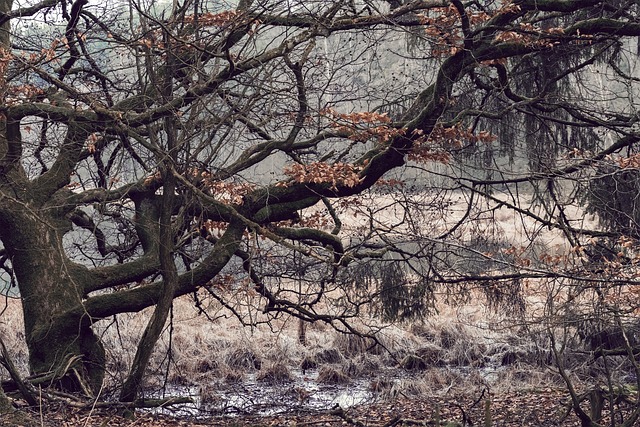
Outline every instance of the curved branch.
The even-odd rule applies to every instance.
[[[605,18],[598,18],[581,21],[564,29],[565,33],[570,35],[577,34],[587,35],[600,34],[607,34],[617,36],[636,36],[640,35],[640,23],[620,21],[615,19]]]
[[[300,62],[292,63],[286,55],[284,57],[285,62],[294,74],[296,82],[296,86],[298,94],[297,100],[298,102],[298,109],[294,123],[294,124],[281,149],[285,150],[293,144],[304,125],[308,109],[308,104],[304,79],[302,68],[304,62],[309,51],[309,47],[308,46]],[[309,45],[312,47],[313,43]]]
[[[469,18],[464,7],[464,6],[460,0],[451,0],[459,15],[461,20],[461,27],[464,37],[464,47],[467,51],[472,49],[472,44]]]
[[[126,184],[114,189],[98,188],[86,190],[79,193],[76,193],[69,191],[65,200],[66,204],[77,206],[85,204],[110,202],[122,199],[138,193],[144,193],[152,190],[153,188],[146,183],[147,177],[137,182]]]
[[[48,200],[51,195],[60,189],[69,184],[71,176],[75,168],[77,163],[80,159],[85,142],[90,133],[89,129],[77,123],[71,123],[68,127],[63,144],[57,157],[50,170],[49,170],[33,180],[31,184],[31,188],[35,196],[44,201]]]
[[[81,11],[84,6],[89,3],[89,0],[77,0],[73,3],[68,23],[65,31],[65,35],[69,51],[69,57],[59,70],[58,76],[60,80],[64,80],[70,69],[77,61],[80,57],[80,53],[76,46],[77,29],[77,25],[79,21]]]
[[[335,255],[335,259],[339,259],[344,253],[344,248],[341,240],[336,236],[332,234],[326,233],[318,229],[308,228],[299,228],[277,227],[272,230],[280,236],[287,239],[304,242],[316,242],[322,245],[331,247]]]
[[[88,231],[94,235],[99,253],[104,257],[113,250],[107,250],[106,245],[106,239],[104,233],[86,213],[79,209],[77,209],[71,213],[70,218],[73,223],[79,227]]]
[[[246,228],[241,221],[233,221],[228,227],[203,262],[195,268],[178,276],[175,297],[190,293],[202,286],[215,277],[229,261],[238,249],[244,232]],[[95,320],[126,312],[137,312],[156,303],[161,289],[164,285],[163,281],[107,294],[89,297],[84,304],[66,315],[71,318],[85,312]]]

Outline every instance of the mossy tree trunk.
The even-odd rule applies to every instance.
[[[86,269],[69,262],[62,247],[62,239],[65,232],[71,229],[71,221],[65,217],[67,212],[55,195],[69,179],[68,172],[84,141],[86,134],[79,127],[69,126],[66,139],[61,151],[60,162],[56,162],[45,180],[29,180],[20,160],[23,151],[20,120],[14,120],[3,113],[0,121],[0,236],[19,285],[24,313],[25,333],[29,354],[30,370],[34,373],[44,373],[64,369],[63,363],[73,356],[80,356],[81,363],[74,365],[76,376],[65,376],[60,385],[66,389],[91,391],[101,386],[104,374],[105,355],[102,345],[91,329],[91,320],[84,314],[69,316],[64,314],[70,311],[78,312],[77,308],[82,306],[84,287],[88,278]],[[4,18],[0,30],[0,50],[4,53],[11,52],[10,21]],[[5,78],[9,62],[8,55],[3,55],[0,75],[1,99],[3,106],[10,91]],[[5,18],[12,9],[13,0],[0,0],[0,16]]]
[[[63,233],[70,228],[71,224],[43,213],[28,202],[18,203],[4,203],[0,215],[0,236],[12,261],[13,269],[19,284],[24,314],[25,333],[32,373],[43,373],[64,369],[64,365],[72,356],[82,356],[81,366],[74,366],[77,375],[67,375],[61,384],[65,389],[82,390],[87,386],[94,391],[100,387],[104,374],[105,353],[102,344],[91,329],[92,319],[81,310],[86,282],[90,277],[85,268],[69,262],[62,247]],[[81,379],[86,380],[88,384],[70,383]]]

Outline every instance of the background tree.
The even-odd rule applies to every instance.
[[[407,2],[271,1],[242,0],[222,8],[220,2],[190,1],[166,3],[128,1],[99,6],[85,1],[50,0],[16,5],[0,1],[2,96],[0,131],[0,236],[5,275],[20,288],[32,373],[49,375],[56,386],[91,395],[101,387],[105,366],[104,349],[92,326],[101,319],[156,306],[120,398],[134,400],[150,353],[166,318],[173,298],[203,290],[239,316],[228,288],[244,288],[263,296],[266,315],[286,313],[308,322],[323,321],[344,332],[355,331],[350,322],[366,305],[380,303],[380,313],[388,317],[424,314],[435,286],[478,285],[494,300],[520,304],[524,279],[570,277],[582,284],[606,286],[597,273],[596,238],[605,237],[618,244],[625,230],[589,230],[568,213],[603,162],[636,169],[637,117],[633,102],[636,92],[634,39],[640,32],[635,2],[538,0],[472,2],[419,0]],[[499,239],[490,217],[505,207],[535,225],[560,231],[578,255],[561,263],[532,243],[522,249]],[[616,275],[627,284],[636,282],[627,274],[635,258],[615,256]],[[354,239],[347,239],[343,215],[366,217]],[[452,195],[463,199],[467,207],[460,217],[450,215]],[[371,259],[393,267],[362,270]],[[379,200],[397,208],[391,220]],[[288,278],[305,277],[294,288]],[[524,204],[523,191],[536,203]]]

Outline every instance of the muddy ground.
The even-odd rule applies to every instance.
[[[358,406],[344,410],[338,408],[306,413],[285,413],[269,416],[246,416],[199,418],[175,418],[165,415],[139,414],[133,419],[119,417],[109,410],[80,411],[61,406],[38,410],[20,409],[18,413],[2,415],[0,425],[5,426],[49,427],[58,426],[94,426],[107,427],[112,426],[165,427],[188,426],[222,426],[226,427],[273,426],[332,426],[383,427],[418,425],[435,425],[436,415],[439,411],[441,427],[448,422],[460,423],[451,425],[484,426],[489,425],[496,427],[504,426],[571,427],[581,425],[575,415],[567,411],[567,396],[562,390],[544,390],[504,395],[494,395],[427,398],[416,400],[401,399]],[[485,415],[490,412],[491,424],[485,424]],[[487,400],[491,403],[487,412]]]

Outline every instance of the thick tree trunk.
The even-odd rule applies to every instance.
[[[62,245],[62,237],[68,225],[46,215],[35,213],[37,209],[16,209],[10,214],[0,216],[0,235],[11,258],[20,291],[24,313],[26,340],[30,357],[30,368],[33,374],[42,374],[50,372],[67,373],[60,379],[55,381],[57,386],[69,391],[80,392],[95,391],[100,388],[104,375],[105,356],[103,347],[91,328],[91,319],[85,315],[68,316],[68,312],[82,304],[84,285],[88,277],[84,268],[72,263],[66,258]],[[76,360],[75,364],[69,366],[69,360]]]
[[[24,313],[26,340],[30,356],[30,370],[35,374],[54,372],[68,374],[56,381],[58,386],[70,391],[97,391],[101,385],[104,375],[105,356],[103,347],[91,328],[91,320],[85,315],[65,316],[66,312],[75,308],[74,313],[83,313],[76,309],[82,304],[85,282],[89,279],[85,269],[72,263],[66,258],[62,245],[62,237],[70,228],[70,222],[64,218],[64,206],[47,206],[45,201],[54,199],[50,193],[40,191],[29,182],[20,162],[22,151],[20,123],[10,121],[3,114],[0,118],[0,232],[0,238],[10,258],[20,291]],[[39,184],[46,190],[48,183],[60,189],[68,179],[67,162],[73,159],[73,149],[80,150],[72,144],[84,141],[84,133],[77,128],[71,133],[62,163],[52,166],[63,171],[61,185],[54,176],[46,177],[52,181]],[[7,19],[0,27],[0,51],[10,51],[10,23]],[[0,66],[0,103],[4,103],[4,98],[8,90],[4,74],[8,66],[4,61]],[[0,16],[11,12],[13,0],[0,0]],[[69,366],[69,360],[77,362]]]

